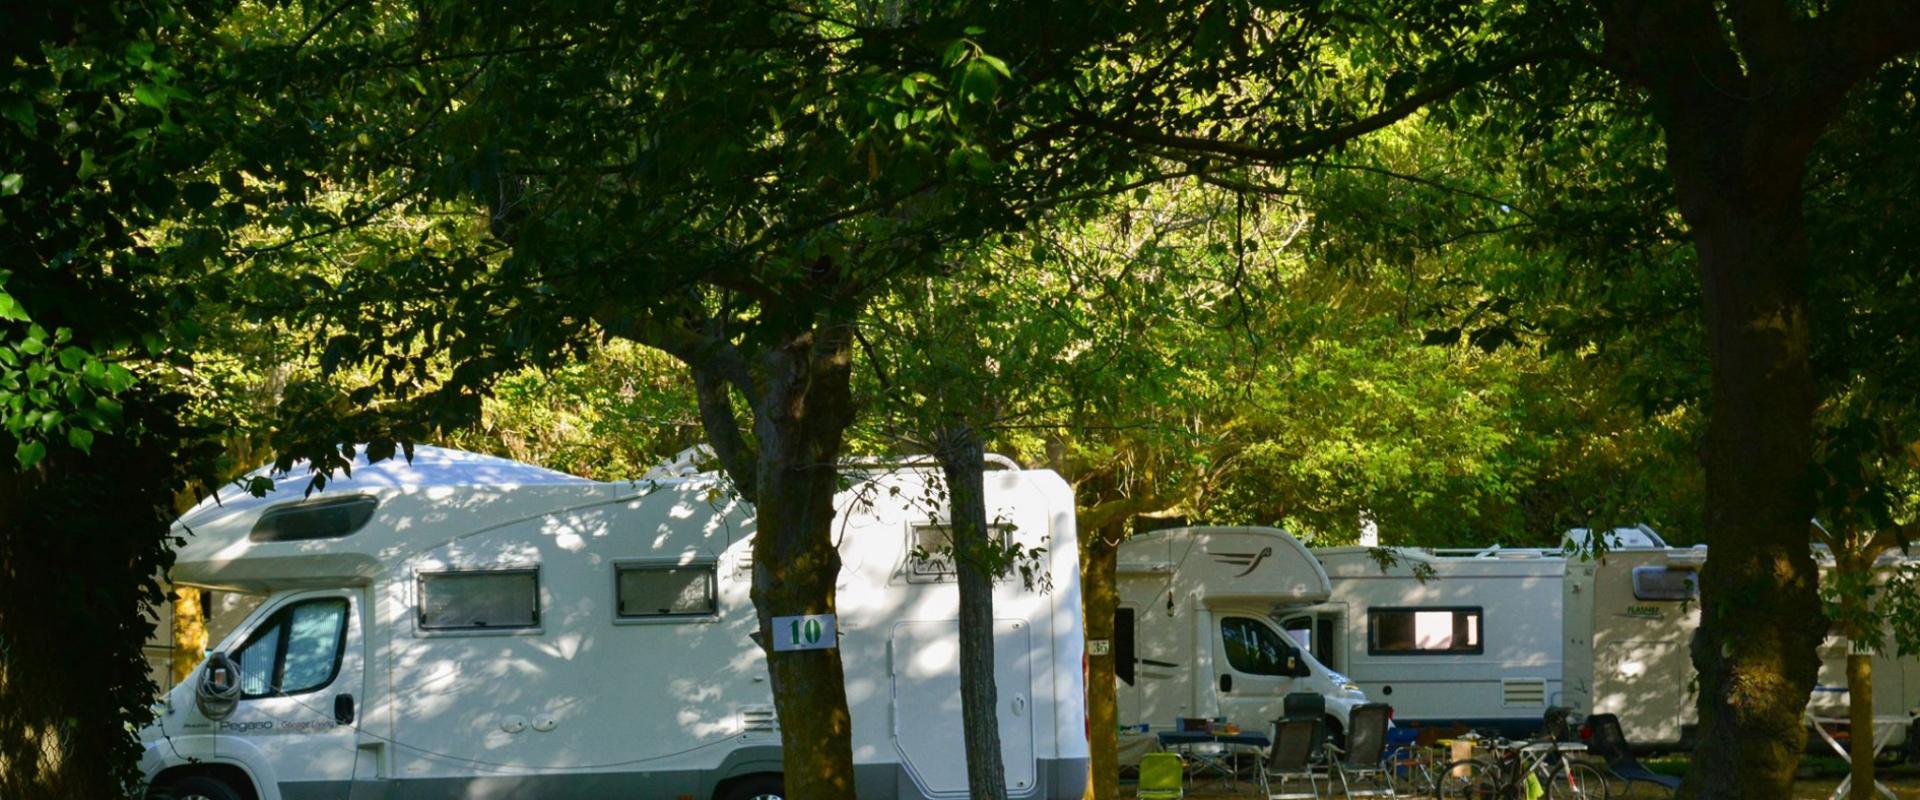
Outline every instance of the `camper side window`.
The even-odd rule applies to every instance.
[[[715,566],[711,564],[686,565],[616,565],[616,598],[619,617],[625,619],[709,617],[717,613]]]
[[[528,629],[539,625],[538,571],[534,569],[423,573],[419,575],[419,628],[433,631],[470,631]]]
[[[233,658],[240,671],[242,696],[248,698],[298,694],[318,690],[330,684],[338,671],[343,653],[349,603],[338,597],[298,602],[276,612],[250,636],[248,643],[234,653]]]
[[[1482,620],[1482,608],[1375,608],[1368,611],[1369,655],[1479,654],[1484,652]]]
[[[948,526],[937,524],[921,524],[912,526],[909,538],[905,576],[909,583],[936,583],[949,580],[957,573],[952,554],[953,544]],[[1013,530],[1007,525],[989,525],[989,534],[995,541],[1003,541]]]
[[[1226,617],[1221,622],[1222,644],[1230,666],[1235,670],[1244,674],[1286,676],[1294,675],[1289,663],[1296,651],[1268,626],[1254,619],[1239,617]]]
[[[1116,611],[1113,633],[1113,654],[1116,676],[1130,686],[1134,684],[1136,663],[1135,609],[1127,607],[1119,607]]]
[[[1632,569],[1633,595],[1640,600],[1670,601],[1689,600],[1698,595],[1697,577],[1695,571],[1673,569],[1663,566],[1639,566]]]

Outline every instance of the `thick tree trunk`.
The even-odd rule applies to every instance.
[[[1122,520],[1093,531],[1081,541],[1081,560],[1084,622],[1087,641],[1105,640],[1110,643],[1106,655],[1088,655],[1086,684],[1091,770],[1092,774],[1085,797],[1089,800],[1118,800],[1118,789],[1116,652],[1111,645],[1115,636],[1114,626],[1118,604],[1116,577],[1117,546],[1122,536]]]
[[[1849,652],[1847,664],[1847,676],[1849,699],[1850,740],[1849,745],[1851,782],[1850,797],[1854,800],[1871,800],[1875,795],[1875,771],[1873,747],[1874,731],[1873,723],[1874,709],[1872,663],[1872,654]]]
[[[782,737],[786,797],[802,800],[838,800],[855,796],[850,724],[840,649],[773,652],[773,617],[835,613],[835,584],[842,565],[832,537],[833,499],[838,490],[838,464],[844,431],[853,416],[850,382],[852,330],[847,326],[829,322],[792,336],[761,356],[763,391],[756,405],[755,426],[759,447],[755,499],[757,530],[753,545],[753,594]]]
[[[1815,390],[1809,361],[1808,248],[1801,207],[1801,184],[1809,138],[1779,129],[1743,110],[1688,108],[1667,118],[1669,157],[1681,209],[1692,229],[1699,258],[1713,383],[1709,426],[1703,452],[1707,476],[1706,539],[1713,553],[1702,574],[1702,623],[1693,641],[1692,660],[1699,673],[1699,733],[1687,793],[1714,798],[1788,797],[1805,742],[1803,714],[1819,665],[1816,649],[1826,632],[1808,534],[1813,502],[1809,484]]]
[[[189,587],[173,587],[173,591],[170,669],[172,680],[175,684],[184,681],[205,655],[205,649],[208,643],[203,603],[205,595],[200,589]]]
[[[944,473],[951,515],[950,533],[957,572],[959,600],[959,644],[962,714],[969,793],[974,800],[1005,800],[1007,792],[998,721],[995,676],[993,588],[996,562],[988,555],[991,548],[984,492],[984,445],[976,427],[957,423],[941,433],[937,456]]]

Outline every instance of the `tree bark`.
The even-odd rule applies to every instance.
[[[753,596],[760,623],[760,643],[765,650],[783,746],[785,796],[799,800],[838,800],[855,796],[850,723],[840,649],[777,652],[772,649],[774,616],[836,613],[835,585],[842,564],[831,534],[843,432],[852,420],[850,324],[830,317],[783,340],[760,356],[762,389],[756,405],[755,428],[759,446],[755,499],[757,529],[753,544]]]
[[[997,691],[995,680],[993,581],[998,572],[998,561],[993,557],[984,492],[984,444],[976,427],[959,422],[942,431],[936,455],[944,474],[951,514],[949,529],[957,573],[959,600],[959,645],[962,715],[969,793],[972,800],[1006,800],[1007,790],[997,714]]]
[[[1107,655],[1088,655],[1086,683],[1090,754],[1092,776],[1085,797],[1089,800],[1118,800],[1117,707],[1116,651],[1110,646]],[[1081,541],[1081,558],[1084,622],[1087,640],[1114,641],[1118,601],[1116,577],[1118,544],[1121,540],[1125,517],[1094,530]]]
[[[1702,623],[1693,640],[1692,659],[1699,674],[1699,733],[1686,794],[1716,798],[1787,797],[1805,744],[1803,713],[1820,665],[1816,650],[1826,631],[1806,526],[1814,511],[1810,484],[1815,390],[1809,359],[1808,246],[1802,213],[1800,184],[1811,139],[1800,127],[1778,127],[1764,114],[1702,103],[1666,114],[1669,160],[1681,209],[1693,232],[1702,284],[1713,384],[1704,455],[1707,477],[1706,539],[1713,553],[1702,574]]]
[[[1872,663],[1872,655],[1868,653],[1850,652],[1847,661],[1847,677],[1849,697],[1849,754],[1851,779],[1850,796],[1853,800],[1871,800],[1875,795],[1875,770],[1873,744],[1875,732],[1873,723],[1874,709]]]
[[[195,587],[173,587],[173,591],[170,672],[173,684],[183,682],[204,657],[208,643],[203,602],[206,594]]]

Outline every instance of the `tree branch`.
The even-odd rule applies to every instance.
[[[697,404],[704,430],[715,453],[734,484],[735,488],[748,503],[756,502],[758,454],[745,440],[733,408],[729,382],[710,371],[688,365],[695,384]]]
[[[1492,78],[1523,66],[1577,56],[1566,49],[1535,51],[1466,69],[1449,80],[1414,93],[1374,113],[1345,124],[1314,133],[1285,144],[1267,145],[1172,133],[1140,125],[1100,119],[1086,120],[1091,127],[1134,141],[1172,150],[1221,156],[1245,163],[1283,165],[1324,151],[1401,121],[1424,108]]]

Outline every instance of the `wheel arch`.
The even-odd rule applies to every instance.
[[[162,770],[150,781],[146,796],[150,800],[167,797],[163,794],[156,794],[170,783],[189,777],[206,777],[218,780],[234,788],[249,800],[277,800],[277,794],[270,797],[262,793],[261,786],[251,772],[243,765],[231,762],[203,761],[173,766]]]

